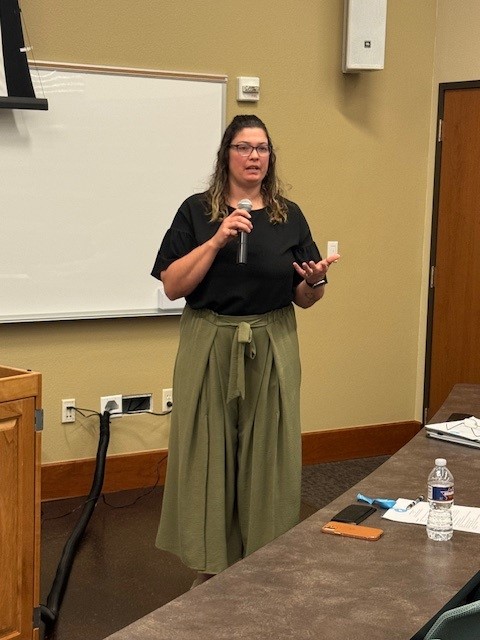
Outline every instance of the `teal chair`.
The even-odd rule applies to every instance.
[[[425,636],[424,640],[480,640],[480,601],[476,601],[468,604],[451,609],[441,614]]]

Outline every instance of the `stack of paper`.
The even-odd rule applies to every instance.
[[[460,444],[480,448],[480,419],[472,416],[461,420],[452,421],[434,424],[429,424],[425,425],[427,436]]]
[[[407,511],[405,507],[412,501],[401,498],[397,500],[395,507],[387,511],[382,517],[393,521],[414,524],[426,525],[429,507],[428,502],[424,501],[417,504]],[[480,508],[455,505],[452,505],[452,511],[453,529],[471,533],[480,533]]]

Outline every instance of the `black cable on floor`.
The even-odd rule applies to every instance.
[[[86,529],[95,507],[102,492],[105,472],[105,465],[110,435],[110,413],[106,410],[103,414],[99,414],[100,420],[100,434],[97,450],[95,471],[90,492],[84,504],[79,519],[64,548],[50,592],[48,596],[46,605],[40,605],[41,621],[46,632],[50,631],[54,626],[57,620],[59,611],[68,582],[77,549]]]

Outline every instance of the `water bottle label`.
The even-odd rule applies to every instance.
[[[454,497],[454,486],[445,487],[441,487],[433,486],[429,488],[429,500],[440,502],[448,502],[453,501]]]

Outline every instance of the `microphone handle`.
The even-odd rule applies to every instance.
[[[242,265],[247,263],[247,233],[240,231],[238,236],[237,255],[237,264],[242,264]],[[252,210],[252,202],[248,199],[242,199],[237,205],[237,209],[243,209],[249,212]]]
[[[247,233],[242,231],[238,235],[237,258],[237,264],[247,264]]]

